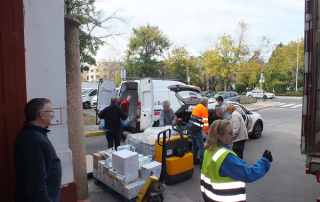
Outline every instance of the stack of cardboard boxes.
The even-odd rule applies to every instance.
[[[137,196],[144,185],[149,176],[153,175],[160,178],[161,168],[161,163],[155,161],[141,166],[140,171],[140,179],[139,176],[139,168],[138,153],[133,152],[128,150],[123,150],[112,153],[112,167],[109,167],[106,162],[106,161],[101,153],[97,153],[93,154],[93,176],[103,183],[122,195],[129,200]]]

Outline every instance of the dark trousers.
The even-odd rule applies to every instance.
[[[236,153],[239,158],[243,159],[243,154],[245,143],[246,140],[243,140],[235,142],[233,144],[232,150]]]
[[[113,147],[113,144],[114,146],[117,151],[117,148],[120,144],[120,128],[113,128],[111,129],[106,129],[106,137],[108,144],[108,149]]]

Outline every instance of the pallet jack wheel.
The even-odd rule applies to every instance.
[[[164,198],[163,200],[163,195],[161,194],[159,194],[155,196],[150,196],[149,201],[150,202],[163,202]]]

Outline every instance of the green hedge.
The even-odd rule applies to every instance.
[[[286,84],[286,82],[282,82],[276,81],[278,82],[274,82],[273,85],[274,90],[275,94],[282,94],[286,93],[287,82]]]
[[[246,85],[243,83],[236,83],[235,86],[235,91],[240,94],[246,91]]]

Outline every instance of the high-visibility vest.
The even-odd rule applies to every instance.
[[[238,156],[234,152],[224,147],[215,147],[214,151],[205,150],[201,173],[201,183],[200,187],[205,201],[220,202],[228,201],[237,202],[246,202],[245,182],[236,181],[228,177],[222,177],[218,174],[222,163],[228,154],[231,153],[236,156]]]
[[[202,127],[207,134],[209,131],[208,115],[208,111],[206,107],[202,104],[199,104],[195,106],[192,112],[192,114],[189,120],[188,127],[191,131],[199,131],[199,133],[202,129]]]
[[[124,100],[120,105],[120,108],[124,103],[126,106],[126,110],[123,112],[128,113],[129,109],[129,105],[127,101],[128,100]]]

